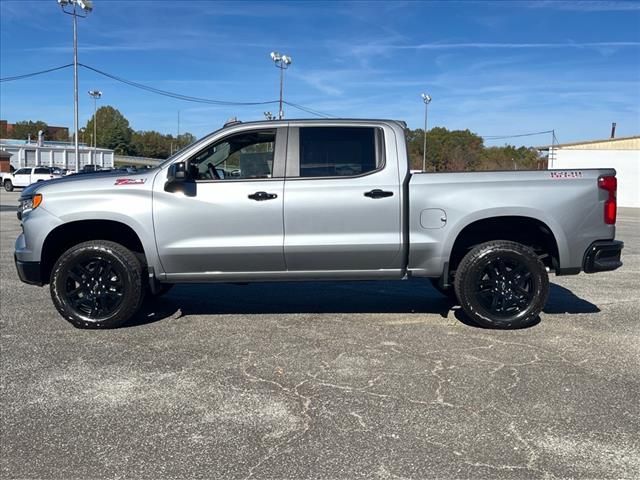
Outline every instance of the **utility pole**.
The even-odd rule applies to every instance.
[[[78,97],[78,62],[77,39],[77,17],[85,18],[93,9],[92,0],[57,0],[64,13],[73,16],[73,47],[74,53],[73,57],[74,71],[74,139],[75,161],[75,166],[76,172],[78,172],[80,163],[79,154],[79,130]],[[85,15],[78,13],[77,9],[78,5]],[[65,7],[72,6],[72,10],[66,10]]]
[[[427,125],[428,105],[432,99],[428,94],[423,93],[421,96],[425,105],[424,127],[423,144],[423,160],[422,171],[425,172],[426,170],[426,149],[427,129]]]
[[[93,145],[94,151],[97,147],[97,99],[100,99],[102,95],[102,92],[98,90],[91,90],[87,93],[94,99],[94,115],[93,119],[94,123]]]
[[[284,70],[286,70],[292,62],[292,58],[287,55],[282,55],[278,52],[271,52],[270,56],[274,63],[276,67],[280,69],[280,81],[279,104],[279,110],[278,119],[284,119],[283,102],[283,92]]]

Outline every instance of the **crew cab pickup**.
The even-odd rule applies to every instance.
[[[145,298],[161,294],[177,283],[331,280],[400,280],[412,277],[430,279],[436,288],[460,304],[472,322],[495,328],[521,328],[535,323],[548,297],[550,272],[561,275],[607,271],[621,267],[622,242],[615,240],[616,180],[614,169],[461,172],[457,173],[410,173],[403,123],[389,120],[329,120],[254,121],[227,125],[178,152],[156,168],[133,174],[118,172],[70,177],[33,185],[22,192],[18,212],[23,231],[15,243],[15,262],[22,281],[37,285],[49,284],[53,302],[63,317],[79,328],[109,328],[121,325],[134,315]]]
[[[50,180],[63,177],[61,173],[55,169],[50,167],[31,167],[21,168],[12,173],[6,173],[2,174],[1,181],[6,191],[12,191],[16,187],[24,188],[34,183]]]

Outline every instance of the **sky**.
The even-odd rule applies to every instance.
[[[640,135],[640,1],[586,1],[310,2],[109,1],[95,0],[93,12],[79,22],[79,61],[111,74],[163,90],[210,99],[245,102],[278,100],[279,72],[268,55],[274,50],[290,55],[294,61],[285,74],[284,99],[341,118],[392,118],[406,121],[411,128],[422,128],[425,110],[420,94],[426,92],[433,98],[428,107],[428,128],[468,129],[483,136],[504,136],[554,130],[559,143],[609,137],[612,122],[617,122],[617,136]],[[93,101],[86,92],[96,88],[104,93],[98,105],[111,105],[120,110],[134,129],[174,133],[188,131],[199,137],[218,128],[231,117],[247,120],[263,119],[266,110],[276,113],[279,106],[220,106],[187,102],[146,92],[80,68],[80,127],[93,115]],[[0,77],[9,77],[72,63],[72,17],[63,14],[55,0],[29,1],[1,0],[0,5]],[[69,68],[29,79],[0,83],[0,118],[11,121],[42,120],[51,125],[73,127],[73,70]],[[550,134],[494,140],[486,144],[544,145],[551,142]],[[286,118],[309,118],[313,115],[285,106]]]

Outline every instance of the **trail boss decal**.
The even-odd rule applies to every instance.
[[[146,182],[146,178],[136,179],[125,178],[121,178],[116,180],[114,184],[114,185],[118,186],[127,185],[136,185],[143,184]]]
[[[583,175],[582,171],[552,171],[551,170],[550,175],[552,179],[572,179],[581,178],[584,176]]]

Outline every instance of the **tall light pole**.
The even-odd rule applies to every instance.
[[[427,127],[427,123],[428,105],[432,99],[428,94],[422,93],[421,96],[425,105],[424,129],[423,155],[423,162],[422,171],[425,172],[426,170],[426,149]]]
[[[74,133],[75,155],[75,166],[76,172],[79,171],[79,142],[78,97],[78,63],[77,40],[77,17],[85,18],[93,9],[93,5],[92,0],[57,0],[64,13],[73,16],[73,29],[74,65]],[[79,13],[78,8],[79,8],[84,14]]]
[[[284,119],[283,104],[283,90],[284,70],[286,70],[292,62],[292,58],[287,55],[282,55],[278,52],[271,52],[270,56],[274,63],[276,67],[280,69],[280,85],[279,108],[279,112],[278,119]]]
[[[102,92],[98,90],[91,90],[87,92],[94,100],[94,115],[93,119],[94,123],[93,148],[96,149],[97,147],[97,100],[101,98]]]

